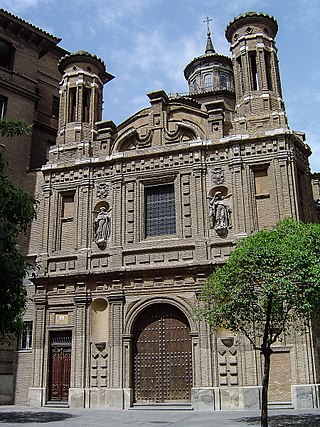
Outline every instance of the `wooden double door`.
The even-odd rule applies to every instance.
[[[135,402],[156,402],[160,403],[174,401],[189,401],[191,397],[192,375],[192,350],[189,324],[184,314],[178,309],[172,305],[159,303],[151,306],[144,310],[138,318],[134,326],[133,353],[133,385]]]
[[[50,355],[49,378],[49,401],[60,402],[67,402],[69,393],[70,383],[71,357],[71,331],[64,331],[62,332],[55,332],[51,333],[50,346]]]

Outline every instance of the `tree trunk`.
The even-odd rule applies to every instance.
[[[261,419],[261,427],[268,427],[268,394],[269,378],[270,368],[271,354],[272,352],[270,348],[267,348],[263,350],[264,360],[264,371],[262,385],[262,398]]]
[[[268,303],[267,307],[265,327],[264,331],[263,340],[261,348],[264,358],[264,369],[262,385],[262,397],[261,420],[261,427],[268,427],[268,389],[269,383],[270,365],[272,349],[271,348],[269,333],[270,333],[270,325],[272,308],[273,296],[271,292],[268,298]]]

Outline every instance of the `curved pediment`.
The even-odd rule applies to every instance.
[[[175,144],[198,139],[205,139],[206,133],[207,113],[194,106],[189,106],[174,99],[164,102],[161,98],[158,103],[153,102],[150,108],[143,110],[132,117],[118,128],[117,136],[114,141],[112,152],[123,152],[133,150],[138,150],[152,147],[163,146],[170,144]]]

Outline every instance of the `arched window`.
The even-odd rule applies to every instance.
[[[204,77],[204,86],[205,90],[212,90],[213,88],[212,89],[213,83],[213,79],[211,74],[206,74]]]

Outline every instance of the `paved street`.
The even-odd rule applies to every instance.
[[[12,406],[0,406],[0,425],[7,425],[11,427],[24,425],[24,427],[33,426],[50,423],[50,427],[77,427],[92,426],[117,427],[134,426],[153,427],[235,427],[259,426],[259,412],[255,411],[232,412],[228,411],[204,412],[168,410],[127,410],[123,411],[105,410],[82,410],[47,408],[36,409],[32,408]],[[288,426],[311,427],[316,427],[320,426],[320,410],[301,411],[289,410],[278,411],[274,410],[270,412],[270,427],[284,427]]]

